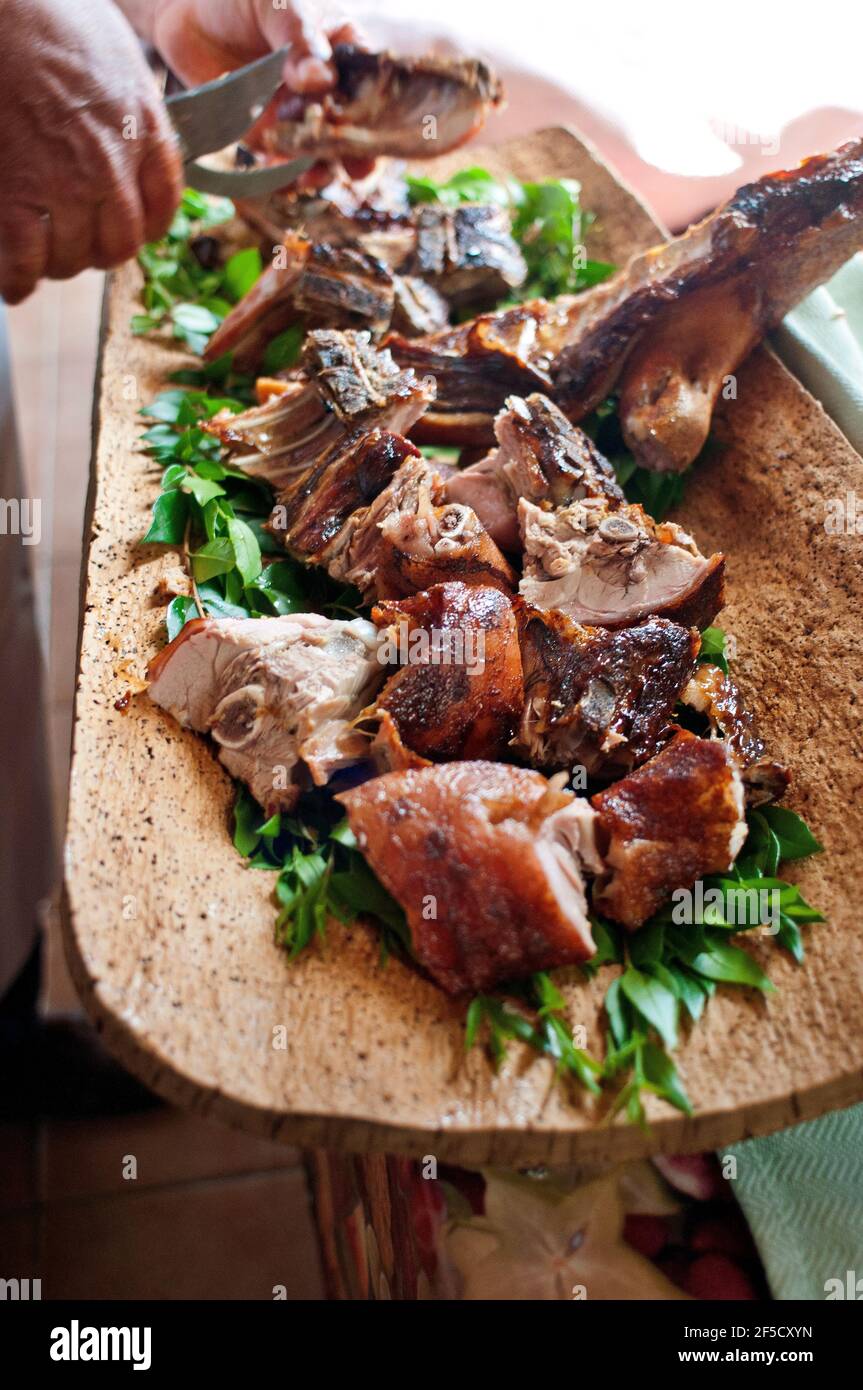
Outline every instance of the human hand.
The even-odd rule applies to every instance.
[[[24,299],[43,276],[64,280],[87,267],[109,268],[131,257],[144,241],[156,239],[166,231],[181,193],[181,158],[155,82],[129,24],[108,0],[85,0],[59,5],[49,0],[5,0],[0,7],[3,77],[0,87],[0,119],[6,144],[0,170],[0,295],[12,304]]]

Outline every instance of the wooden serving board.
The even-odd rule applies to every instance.
[[[512,1165],[630,1157],[652,1151],[694,1151],[773,1130],[863,1098],[863,942],[857,901],[863,834],[860,617],[863,598],[859,539],[824,533],[826,500],[863,490],[863,463],[818,405],[767,350],[756,351],[740,371],[738,399],[722,405],[715,430],[723,444],[692,482],[680,518],[704,547],[727,552],[730,600],[722,622],[739,644],[735,668],[758,710],[771,747],[794,767],[793,805],[802,812],[828,850],[798,869],[804,893],[829,919],[807,931],[807,960],[802,970],[763,938],[753,947],[780,987],[768,1000],[748,991],[720,991],[676,1058],[697,1114],[691,1119],[651,1101],[651,1132],[603,1120],[585,1098],[556,1087],[549,1062],[517,1048],[497,1075],[479,1050],[463,1055],[463,1007],[394,959],[381,970],[373,929],[331,925],[326,946],[291,964],[273,944],[272,875],[247,870],[229,840],[232,787],[205,741],[181,730],[142,695],[123,713],[115,706],[162,642],[163,604],[154,595],[159,578],[178,564],[178,555],[141,544],[159,473],[137,447],[140,409],[179,365],[175,351],[129,334],[141,281],[134,263],[114,277],[107,306],[99,385],[66,857],[66,932],[71,968],[89,1010],[115,1055],[157,1091],[179,1104],[291,1143],[344,1149],[401,1151],[464,1163]],[[658,239],[656,225],[642,206],[571,132],[554,128],[491,151],[471,151],[439,162],[441,172],[477,162],[527,178],[569,176],[582,180],[584,205],[598,214],[589,250],[613,263]],[[600,1055],[607,967],[591,985],[573,978],[565,986],[571,1021],[586,1025],[590,1049]]]

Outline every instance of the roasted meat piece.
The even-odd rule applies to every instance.
[[[318,467],[356,432],[377,429],[406,435],[433,397],[434,382],[418,380],[412,371],[399,368],[388,351],[372,348],[368,332],[317,330],[308,334],[303,352],[303,371],[284,383],[284,391],[271,391],[265,404],[239,414],[222,411],[204,426],[228,448],[233,465],[279,488],[293,487],[312,465]]]
[[[416,447],[399,435],[377,429],[349,434],[343,443],[280,490],[267,527],[297,558],[326,566],[340,547],[339,536],[354,513],[369,506],[390,483],[405,460],[421,457]]]
[[[384,340],[401,366],[412,368],[422,377],[431,376],[436,380],[436,402],[413,432],[418,442],[478,446],[494,445],[493,421],[509,395],[525,396],[550,390],[550,355],[542,350],[542,325],[556,311],[545,301],[534,301],[494,314],[483,315],[463,325],[422,338],[409,339],[393,333]]]
[[[557,608],[577,622],[594,626],[615,627],[632,626],[648,615],[663,616],[688,626],[707,627],[722,607],[724,588],[724,557],[719,553],[705,559],[690,536],[673,522],[656,523],[637,505],[612,506],[602,497],[587,497],[550,511],[525,500],[519,502],[519,518],[525,556],[524,575],[519,588],[523,599],[539,608]]]
[[[187,623],[175,639],[151,662],[149,697],[175,717],[182,726],[210,734],[218,745],[220,759],[232,776],[243,780],[268,816],[279,810],[291,810],[308,780],[323,786],[335,770],[365,757],[369,740],[352,725],[385,676],[385,667],[377,658],[377,634],[373,625],[363,620],[337,621],[310,613],[259,619],[197,619]]]
[[[593,841],[594,812],[586,801],[558,788],[536,772],[488,762],[460,762],[387,774],[340,796],[359,846],[376,874],[406,911],[416,958],[447,993],[484,989],[537,971],[587,959],[594,952],[587,912],[582,869],[601,869]]]
[[[722,740],[702,740],[682,730],[654,758],[591,799],[597,814],[596,841],[608,869],[594,884],[593,901],[598,911],[634,930],[652,916],[675,889],[688,888],[705,875],[729,870],[747,837],[743,787],[736,757]]]
[[[526,697],[516,746],[530,763],[550,771],[582,766],[589,776],[615,777],[655,754],[672,733],[671,719],[680,694],[692,673],[700,644],[698,632],[660,618],[652,618],[638,626],[615,630],[578,626],[557,610],[541,611],[520,605],[519,624]]]
[[[339,328],[368,329],[372,337],[382,334],[391,324],[394,306],[394,279],[387,267],[356,243],[316,243],[299,232],[287,232],[273,264],[268,265],[255,284],[227,316],[210,339],[204,357],[212,361],[231,351],[236,366],[257,367],[268,343],[277,334],[296,323],[306,328]]]
[[[402,464],[391,481],[370,506],[353,514],[337,540],[321,558],[332,576],[358,587],[366,598],[398,599],[454,578],[468,584],[484,584],[512,592],[517,578],[470,508],[444,502],[442,478],[433,464],[421,457],[411,456]]]
[[[863,142],[863,138],[841,146],[836,152],[807,159],[795,170],[769,175],[738,190],[729,202],[678,238],[634,257],[622,272],[576,299],[568,315],[567,344],[553,363],[554,395],[571,419],[581,419],[617,385],[624,438],[640,463],[655,470],[681,470],[693,461],[707,438],[713,409],[724,382],[752,348],[796,304],[863,247]]]
[[[471,505],[496,543],[507,552],[519,551],[518,501],[522,497],[536,503],[548,501],[558,505],[586,497],[604,497],[613,507],[625,500],[613,469],[586,434],[572,425],[546,395],[537,392],[525,399],[511,396],[493,423],[498,447],[485,457],[455,475],[447,482],[447,498]]]
[[[373,621],[385,631],[379,652],[403,663],[378,696],[375,713],[389,713],[402,743],[422,757],[438,761],[457,759],[495,759],[505,755],[523,709],[524,693],[517,627],[510,598],[497,589],[451,581],[409,598],[381,603],[372,612]]]
[[[511,234],[511,221],[506,209],[493,205],[464,204],[454,208],[438,204],[425,204],[417,208],[414,219],[416,241],[413,250],[401,267],[404,272],[418,276],[429,282],[456,308],[483,301],[493,304],[521,284],[527,276],[527,265]]]
[[[421,278],[410,275],[393,275],[394,299],[391,323],[392,331],[407,337],[426,335],[440,330],[448,324],[449,308],[447,302],[438,291]]]
[[[717,666],[706,662],[699,665],[681,695],[682,702],[706,716],[714,734],[724,738],[741,765],[747,803],[754,806],[781,799],[790,784],[790,773],[783,765],[764,757],[766,746],[758,731],[755,715],[746,705],[742,693],[734,680]]]
[[[286,93],[277,107],[276,120],[264,138],[271,150],[293,154],[310,149],[318,160],[352,156],[396,155],[406,159],[425,158],[452,150],[469,140],[484,124],[489,109],[500,105],[504,96],[499,81],[484,63],[470,59],[400,58],[388,53],[371,53],[349,45],[335,45],[332,58],[338,76],[335,88],[319,99]]]

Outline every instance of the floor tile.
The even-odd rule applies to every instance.
[[[288,1300],[322,1297],[318,1258],[303,1173],[296,1170],[262,1177],[224,1179],[218,1182],[155,1190],[134,1195],[53,1204],[43,1209],[43,1299],[273,1299],[275,1287],[283,1286]]]
[[[47,1121],[42,1128],[40,1162],[40,1195],[45,1202],[113,1193],[127,1195],[149,1187],[297,1166],[299,1159],[298,1151],[168,1107],[135,1115],[89,1121]],[[130,1157],[135,1159],[137,1176],[133,1182],[122,1175]]]

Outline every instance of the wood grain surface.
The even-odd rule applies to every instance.
[[[114,278],[108,299],[98,397],[66,857],[65,925],[71,969],[89,1011],[118,1058],[169,1100],[287,1142],[344,1149],[402,1151],[464,1163],[517,1165],[629,1157],[653,1151],[694,1151],[781,1127],[863,1098],[863,951],[859,905],[861,825],[861,540],[824,533],[825,501],[863,490],[863,463],[817,404],[766,349],[757,350],[740,371],[738,399],[723,404],[715,425],[721,447],[699,469],[679,516],[705,548],[727,552],[730,600],[722,622],[739,644],[735,668],[758,710],[771,747],[793,766],[792,802],[828,849],[797,870],[805,895],[827,913],[827,923],[806,930],[807,960],[801,969],[763,938],[753,948],[780,987],[774,996],[721,989],[675,1056],[697,1113],[691,1120],[651,1100],[651,1132],[607,1120],[582,1095],[555,1086],[550,1063],[517,1047],[497,1075],[479,1050],[463,1055],[463,1007],[394,959],[381,970],[373,929],[332,924],[325,947],[291,964],[273,942],[272,875],[247,870],[229,840],[232,787],[208,745],[138,696],[125,714],[114,708],[162,642],[164,611],[155,586],[179,558],[163,548],[140,546],[160,472],[138,449],[138,412],[179,365],[177,350],[130,336],[140,285],[139,270],[130,264]],[[555,128],[492,151],[471,151],[439,163],[444,170],[478,162],[525,177],[573,176],[583,183],[585,206],[597,213],[590,253],[617,262],[659,238],[649,214],[572,133]],[[609,967],[590,985],[562,971],[571,1022],[585,1024],[590,1050],[602,1052],[602,1003]],[[273,1046],[283,1026],[287,1045]]]

